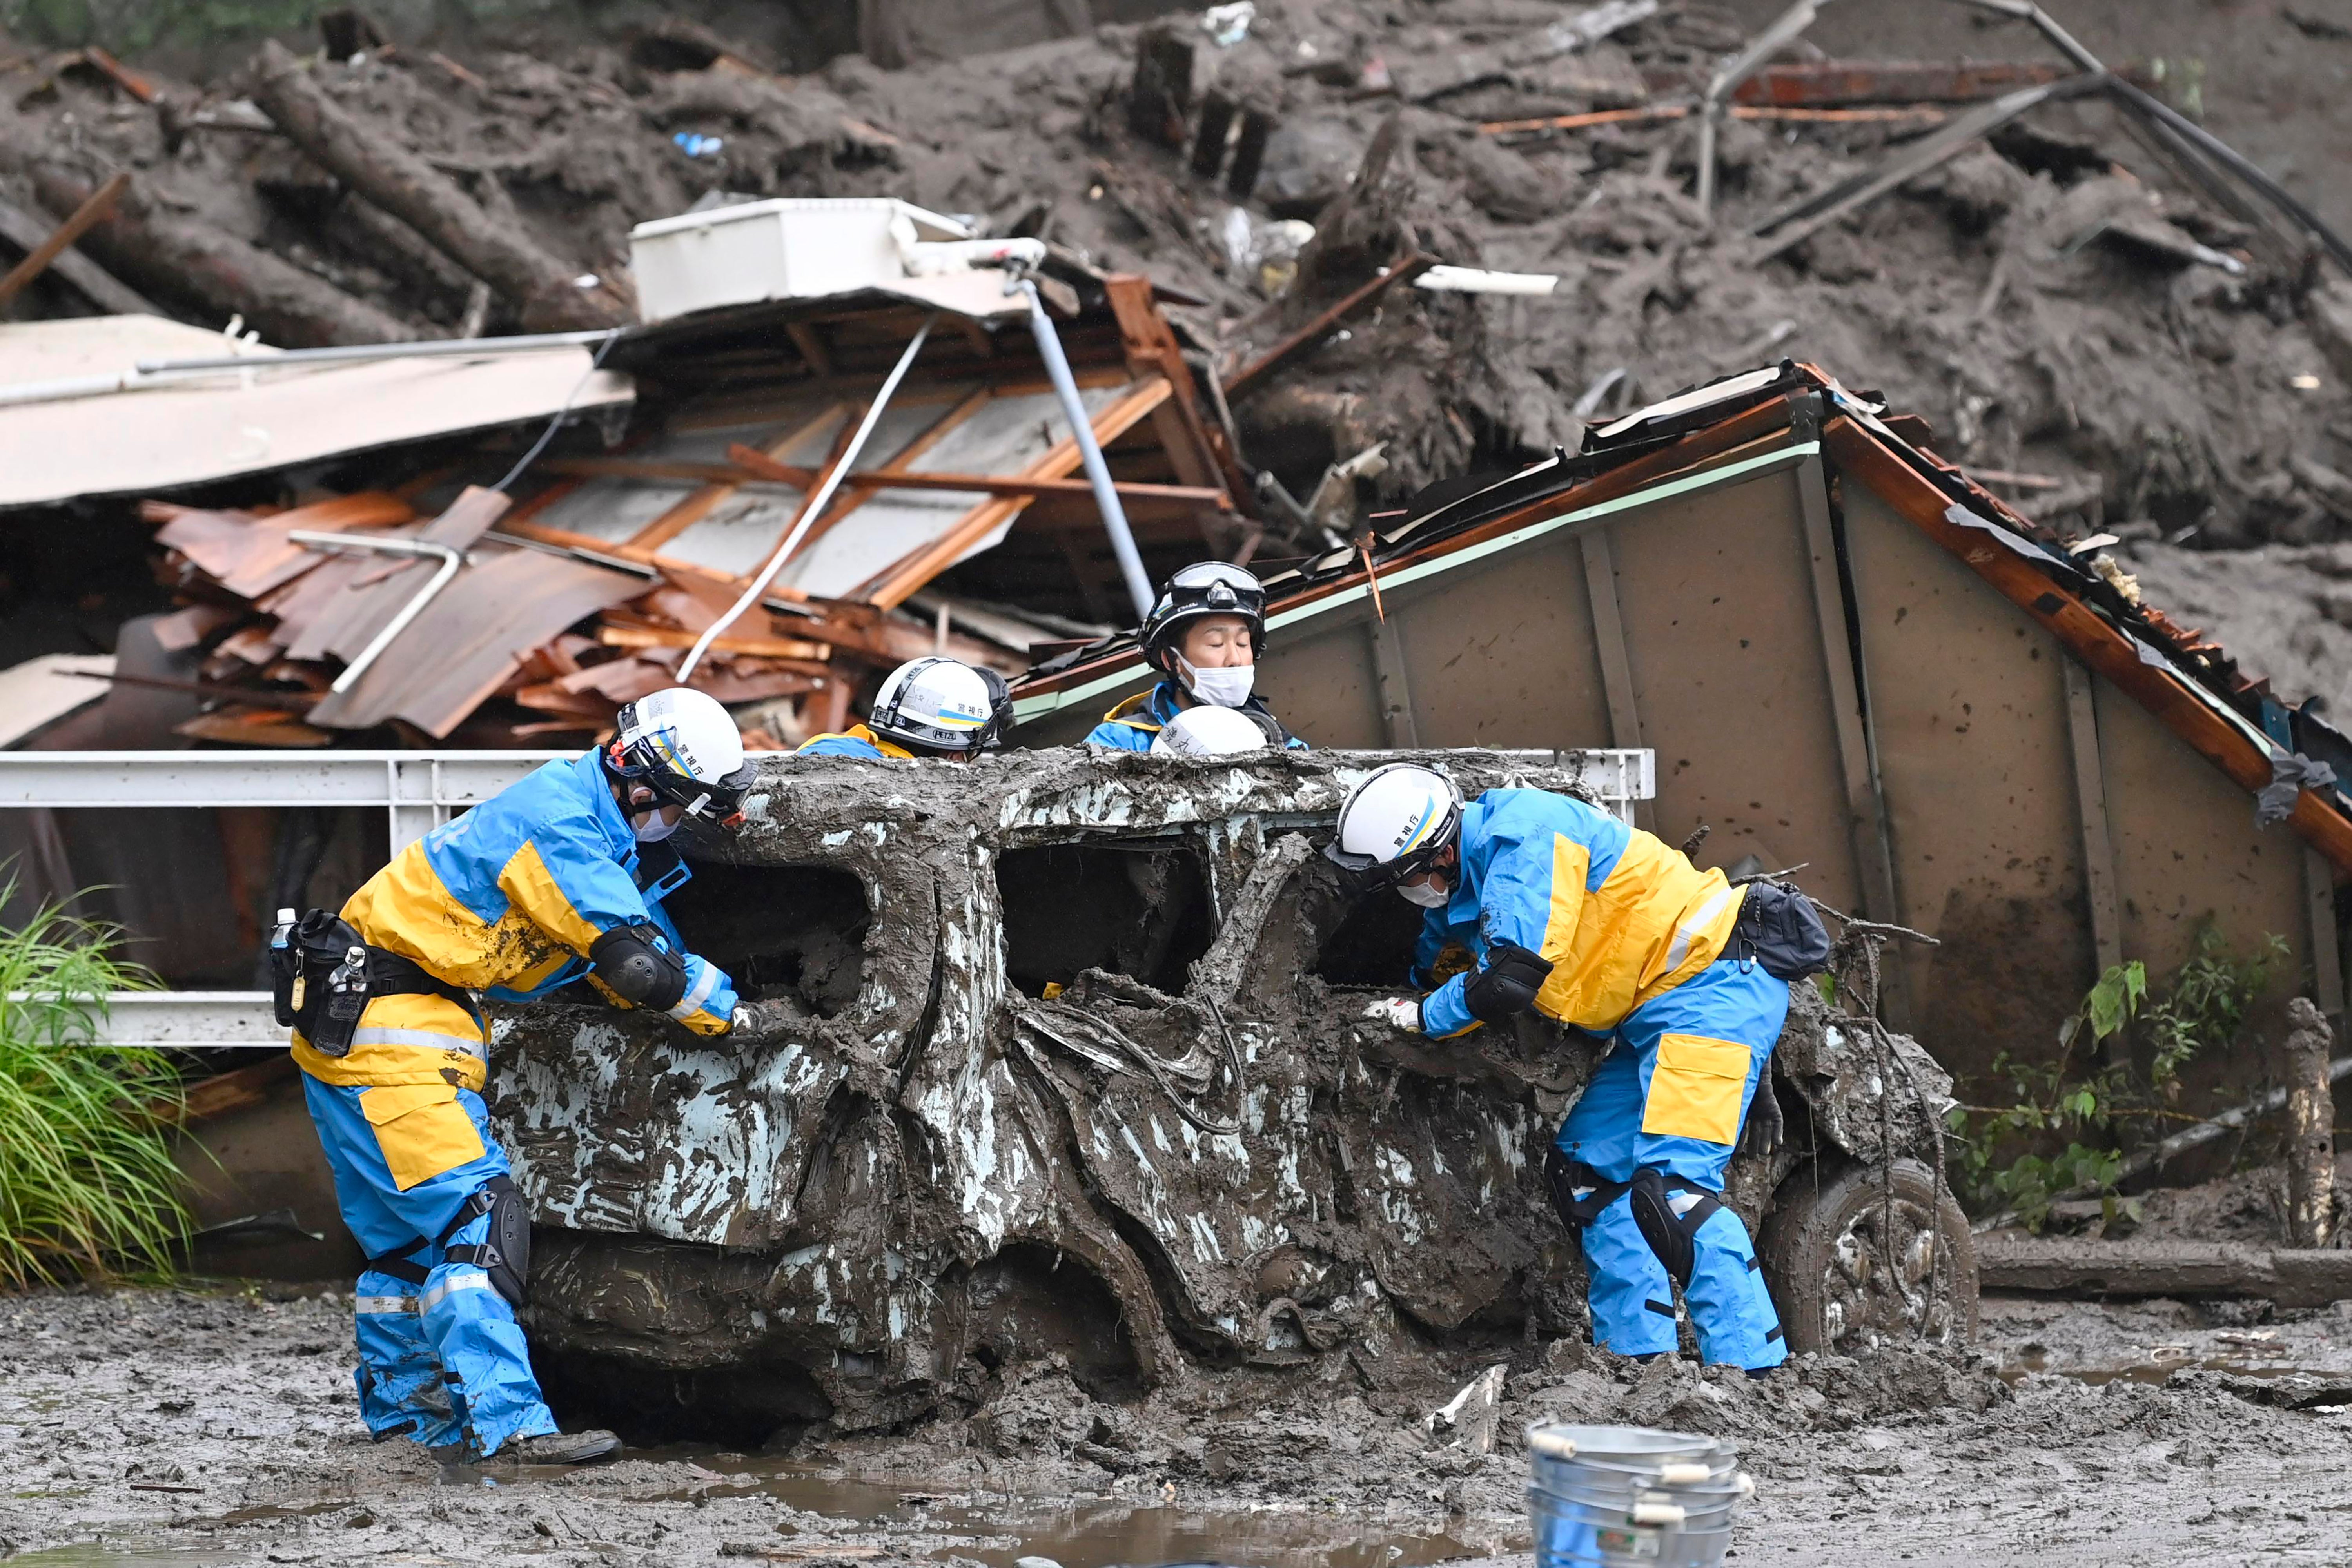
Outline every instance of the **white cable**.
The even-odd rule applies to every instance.
[[[873,399],[851,440],[763,569],[726,613],[702,633],[677,670],[677,681],[681,686],[688,684],[689,677],[718,637],[758,601],[815,519],[823,512],[841,483],[846,478],[894,392],[914,361],[937,317],[928,316]]]

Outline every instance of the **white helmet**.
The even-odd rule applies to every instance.
[[[682,806],[686,814],[731,828],[740,825],[740,802],[753,777],[737,725],[725,708],[707,693],[681,687],[658,690],[620,709],[615,736],[602,754],[606,773],[624,785],[648,787],[661,804]]]
[[[1184,710],[1162,729],[1150,748],[1151,754],[1202,758],[1240,753],[1266,747],[1272,738],[1250,714],[1234,708],[1202,705]]]
[[[867,726],[877,735],[926,751],[964,752],[995,745],[1010,714],[1010,697],[1004,682],[995,672],[941,657],[924,657],[901,665],[886,679],[874,702]]]
[[[1337,834],[1326,856],[1349,871],[1380,871],[1391,881],[1417,874],[1457,837],[1462,812],[1462,797],[1451,780],[1433,770],[1412,763],[1395,763],[1376,769],[1351,790],[1340,810]]]

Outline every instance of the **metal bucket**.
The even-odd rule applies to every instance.
[[[1721,1439],[1640,1428],[1538,1425],[1528,1430],[1531,1472],[1528,1494],[1537,1568],[1717,1568],[1729,1549],[1733,1516],[1753,1489],[1748,1478],[1737,1469],[1737,1446]]]

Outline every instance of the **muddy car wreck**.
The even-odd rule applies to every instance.
[[[1365,999],[1400,988],[1419,912],[1389,892],[1366,892],[1316,852],[1349,786],[1391,753],[1322,752],[1198,763],[1067,749],[993,756],[967,766],[806,758],[769,764],[740,837],[703,858],[671,906],[688,939],[756,992],[803,1006],[805,1027],[756,1045],[698,1039],[659,1017],[547,1005],[499,1019],[490,1095],[537,1224],[530,1316],[535,1342],[566,1382],[712,1413],[748,1431],[877,1431],[962,1406],[999,1365],[1056,1352],[1099,1397],[1143,1389],[1190,1366],[1284,1369],[1345,1355],[1371,1381],[1389,1358],[1583,1328],[1581,1262],[1543,1193],[1541,1154],[1605,1043],[1525,1014],[1515,1028],[1433,1043],[1364,1020]],[[1864,1031],[1801,985],[1775,1058],[1785,1136],[1734,1161],[1728,1195],[1758,1234],[1795,1348],[1853,1349],[1890,1334],[1958,1342],[1972,1331],[1977,1284],[1966,1222],[1928,1166],[1949,1079],[1910,1040]],[[1596,795],[1603,752],[1416,752],[1473,792],[1508,784]]]

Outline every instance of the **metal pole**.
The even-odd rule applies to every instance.
[[[1069,422],[1116,556],[1134,605],[1139,625],[1150,617],[1155,598],[1115,487],[1055,331],[1033,280],[1020,278],[1008,285],[1026,297],[1032,330],[1049,377]]]
[[[431,357],[488,358],[505,354],[583,347],[599,343],[614,335],[618,329],[499,338],[345,346],[194,359],[142,361],[122,371],[0,387],[0,406],[101,395],[224,373],[298,368],[310,365]]]
[[[381,553],[439,559],[442,563],[431,578],[356,657],[331,686],[333,694],[343,694],[357,683],[372,665],[450,581],[465,561],[464,552],[451,546],[424,541],[377,539],[310,531],[292,531],[288,539],[310,548],[331,552],[353,550]]]
[[[851,440],[803,509],[795,523],[759,574],[722,616],[704,630],[678,668],[676,679],[683,686],[718,637],[760,598],[814,521],[820,516],[852,468],[895,391],[918,355],[936,321],[936,314],[927,317],[873,399]]]

